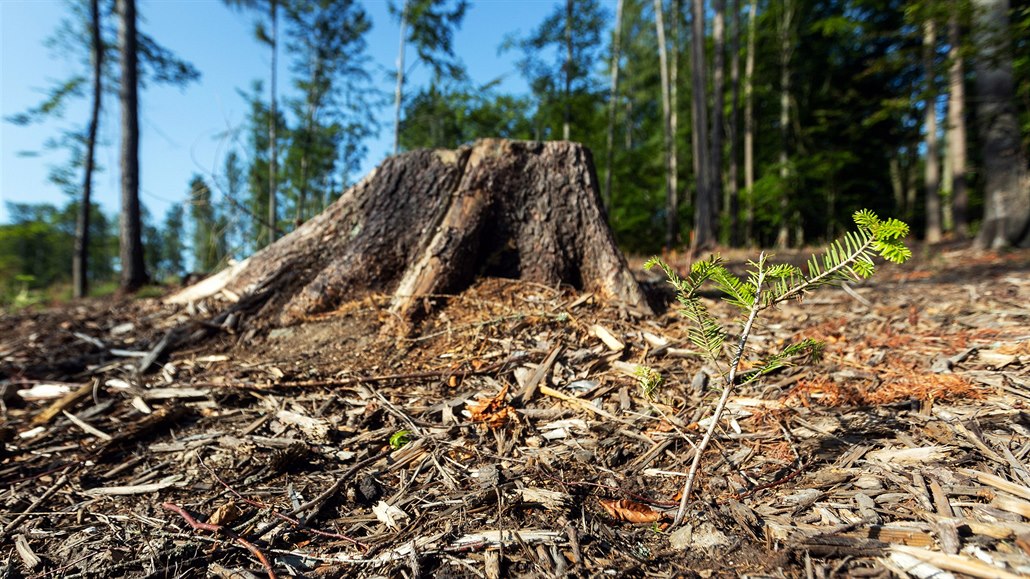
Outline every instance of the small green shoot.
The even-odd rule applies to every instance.
[[[389,437],[389,444],[392,449],[397,450],[401,449],[412,441],[412,432],[408,430],[399,430]]]
[[[638,365],[634,372],[634,374],[640,386],[642,394],[649,400],[653,400],[654,394],[661,385],[663,381],[662,375],[656,370],[648,366],[642,365]]]
[[[719,368],[723,383],[723,392],[713,412],[713,417],[696,452],[682,492],[680,506],[672,526],[677,526],[682,522],[701,458],[712,437],[734,387],[751,382],[804,356],[818,357],[823,345],[814,340],[804,339],[763,360],[743,374],[740,369],[749,337],[760,312],[786,300],[800,300],[809,292],[822,286],[838,286],[846,282],[866,279],[875,273],[874,256],[899,265],[911,257],[911,251],[902,241],[908,233],[908,225],[896,219],[882,220],[869,210],[860,210],[853,215],[857,230],[832,243],[818,256],[813,255],[804,270],[791,264],[770,264],[764,251],[756,261],[749,261],[750,268],[745,277],[739,277],[728,270],[720,257],[714,256],[694,263],[685,279],[657,257],[648,260],[644,268],[658,267],[663,270],[676,293],[680,313],[689,321],[688,338],[703,356]],[[722,348],[729,334],[709,311],[696,292],[707,283],[714,284],[724,296],[724,300],[740,310],[740,331],[728,362]],[[646,392],[645,376],[637,376]]]

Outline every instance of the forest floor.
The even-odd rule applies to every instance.
[[[718,372],[692,352],[685,321],[668,305],[670,294],[658,275],[639,273],[663,313],[647,317],[567,289],[495,279],[483,280],[460,296],[442,297],[417,334],[403,339],[380,331],[389,321],[384,299],[371,295],[305,324],[263,332],[234,332],[202,323],[229,302],[170,307],[155,299],[107,298],[0,316],[0,577],[130,576],[135,577],[493,577],[509,576],[638,577],[789,576],[1026,576],[1030,569],[1030,252],[974,253],[954,245],[926,250],[905,266],[884,265],[873,281],[814,294],[765,313],[754,333],[749,363],[805,336],[826,342],[822,359],[782,370],[736,390],[704,459],[683,525],[669,526],[694,451],[721,390]],[[204,338],[168,353],[159,345],[172,328],[195,328]],[[650,395],[641,391],[638,363],[659,371],[665,381]],[[713,297],[705,303],[734,330],[731,307]],[[734,252],[725,256],[738,264],[747,256]]]

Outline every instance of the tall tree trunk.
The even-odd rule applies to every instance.
[[[565,42],[566,44],[566,57],[564,69],[564,103],[563,126],[563,140],[570,141],[571,129],[571,78],[573,70],[573,49],[572,40],[573,0],[566,0]]]
[[[754,225],[755,215],[754,192],[755,177],[754,166],[754,134],[755,130],[754,107],[754,79],[757,0],[751,0],[749,6],[747,52],[745,63],[744,88],[745,103],[744,120],[745,127],[744,142],[744,184],[746,199],[745,242],[748,246],[754,245]]]
[[[713,105],[711,117],[711,124],[710,183],[712,190],[712,198],[717,201],[713,205],[712,209],[716,217],[713,222],[718,225],[719,202],[723,203],[725,213],[729,213],[729,202],[724,193],[722,168],[723,148],[724,101],[725,29],[725,0],[714,0],[713,37]]]
[[[403,0],[403,4],[400,21],[400,33],[398,54],[396,62],[397,69],[396,74],[395,99],[394,122],[394,132],[393,155],[399,153],[399,135],[403,92],[406,42],[408,5],[407,0]]]
[[[91,61],[92,65],[92,101],[90,118],[87,130],[82,193],[76,224],[75,251],[73,262],[73,289],[75,298],[81,298],[88,295],[89,285],[88,281],[92,184],[92,179],[94,168],[96,141],[102,95],[102,71],[104,50],[102,45],[99,0],[90,0]]]
[[[1026,153],[1022,148],[1014,95],[1011,43],[1008,18],[1009,0],[974,0],[974,6],[977,10],[976,39],[978,54],[975,65],[978,112],[982,148],[983,172],[985,179],[985,210],[983,222],[975,241],[975,247],[996,249],[1011,246],[1030,246],[1030,186],[1028,182]]]
[[[906,208],[905,220],[908,221],[914,218],[917,202],[919,189],[917,172],[918,162],[918,144],[914,143],[912,146],[907,148],[904,167]]]
[[[300,176],[298,186],[297,200],[294,224],[295,228],[300,226],[304,220],[304,213],[308,188],[308,179],[307,175],[309,162],[309,155],[312,144],[314,127],[313,112],[310,107],[305,122],[305,133],[300,162]]]
[[[783,0],[780,36],[781,50],[780,91],[780,127],[781,147],[779,160],[780,168],[779,225],[775,244],[776,248],[786,248],[789,243],[789,234],[790,216],[788,182],[790,175],[788,146],[789,142],[791,74],[790,68],[793,49],[792,44],[791,31],[794,14],[793,0]]]
[[[121,139],[121,208],[120,231],[121,290],[128,292],[134,291],[147,282],[141,232],[141,216],[138,192],[139,182],[138,150],[139,146],[138,111],[138,55],[135,0],[120,0],[121,22],[119,29],[119,42],[121,49],[121,74],[120,93],[122,134]]]
[[[711,184],[709,153],[709,139],[707,123],[704,43],[704,0],[693,0],[692,5],[692,106],[694,165],[697,182],[697,195],[694,214],[694,233],[691,250],[694,255],[712,247],[715,242],[715,211],[712,207],[718,202],[713,196]]]
[[[663,120],[666,198],[666,228],[665,245],[667,249],[673,249],[678,243],[678,197],[674,182],[674,165],[672,159],[672,149],[674,138],[672,131],[671,116],[670,87],[665,28],[663,18],[663,0],[654,0],[655,21],[658,40]]]
[[[268,204],[268,244],[274,243],[277,236],[278,213],[277,208],[278,149],[277,136],[278,115],[277,100],[277,63],[278,41],[278,0],[270,0],[269,4],[271,28],[271,51],[270,102],[269,138],[269,181]]]
[[[731,39],[730,83],[732,88],[730,121],[728,127],[729,153],[728,176],[728,193],[729,204],[724,209],[729,218],[729,241],[732,246],[738,246],[740,242],[739,219],[739,176],[738,153],[739,123],[740,95],[740,59],[739,55],[740,45],[741,17],[740,19],[741,5],[740,0],[733,0],[732,32]]]
[[[937,39],[935,23],[931,15],[924,24],[923,49],[923,64],[925,79],[925,140],[926,156],[924,166],[924,178],[926,225],[925,239],[929,243],[940,243],[942,233],[939,184],[940,180],[939,153],[938,147],[935,79],[934,64]]]
[[[889,160],[889,174],[891,185],[893,198],[896,208],[904,214],[905,212],[905,194],[904,179],[901,166],[901,153],[896,150]]]
[[[670,153],[671,186],[676,195],[677,243],[679,242],[679,226],[678,145],[678,113],[679,109],[678,98],[678,88],[679,56],[681,44],[680,28],[681,14],[681,0],[672,0],[671,7],[672,15],[670,37],[666,47],[668,52],[670,93],[670,127],[672,138]]]
[[[948,135],[947,143],[950,162],[952,219],[955,234],[963,239],[969,236],[968,221],[968,191],[966,177],[967,153],[967,144],[965,116],[965,104],[964,65],[960,42],[960,27],[957,13],[959,9],[956,4],[949,17],[949,61]]]
[[[616,114],[619,95],[618,91],[620,71],[622,20],[624,0],[617,0],[616,13],[613,35],[612,53],[610,69],[610,91],[608,107],[608,121],[606,133],[606,154],[605,177],[603,196],[604,205],[608,208],[610,217],[612,199],[611,195],[614,155],[614,138],[616,119]]]

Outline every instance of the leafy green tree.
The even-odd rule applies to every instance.
[[[98,142],[97,136],[104,92],[118,90],[120,80],[111,66],[120,60],[113,37],[114,33],[110,23],[115,4],[113,0],[68,0],[68,15],[59,24],[56,30],[46,41],[56,58],[69,59],[72,54],[83,71],[56,82],[46,91],[47,97],[37,106],[6,119],[17,124],[27,124],[53,117],[61,118],[70,100],[85,97],[88,84],[90,101],[89,116],[85,125],[63,128],[61,135],[44,144],[47,149],[64,149],[70,152],[68,160],[52,169],[52,180],[59,182],[75,197],[79,198],[73,262],[73,295],[80,297],[87,293],[90,278],[88,257],[92,251],[89,235],[93,228],[90,222],[91,212],[83,209],[91,206],[93,174],[97,169],[95,159]],[[150,79],[159,84],[183,85],[199,77],[199,73],[190,65],[180,60],[145,33],[136,32],[142,66],[142,80]],[[77,183],[73,175],[80,171]]]
[[[162,240],[161,247],[161,259],[160,266],[157,270],[163,278],[179,278],[186,271],[184,262],[185,246],[185,234],[184,211],[182,205],[176,204],[168,209],[165,216],[161,236]]]
[[[490,84],[482,87],[443,87],[433,84],[413,97],[407,105],[401,127],[401,144],[404,149],[427,148],[454,148],[481,138],[495,137],[519,139],[527,139],[532,137],[532,127],[529,120],[531,106],[528,99],[497,93]]]
[[[268,138],[274,132],[268,130],[272,113],[270,107],[261,100],[260,94],[263,90],[261,81],[255,81],[250,92],[240,94],[248,101],[250,108],[246,123],[247,141],[247,155],[250,161],[247,171],[247,185],[249,193],[245,206],[249,213],[250,227],[249,239],[251,251],[255,251],[271,243],[282,230],[280,225],[277,204],[275,212],[270,212],[268,189],[272,150],[277,158],[287,145],[288,126],[285,118],[279,110],[276,114],[276,146],[271,148]],[[282,168],[276,165],[278,173],[276,182],[283,181]],[[274,228],[276,235],[269,236],[269,230]]]
[[[267,147],[266,165],[265,199],[261,205],[265,208],[265,245],[274,242],[278,234],[277,224],[279,213],[277,205],[278,185],[280,174],[278,164],[279,154],[280,128],[277,89],[279,38],[278,30],[279,8],[284,0],[224,0],[228,6],[242,10],[248,9],[266,13],[267,23],[259,21],[255,27],[255,35],[258,40],[268,46],[270,50],[269,99],[269,114],[265,116],[267,134],[264,142]]]
[[[72,255],[77,218],[80,213],[78,201],[72,201],[62,208],[47,204],[6,203],[11,222],[0,226],[0,302],[7,302],[20,289],[41,290],[49,287],[69,283],[71,275],[66,266]],[[89,270],[90,285],[113,279],[115,275],[115,264],[117,253],[117,235],[112,221],[105,216],[97,205],[92,204],[90,214],[90,254],[88,258],[92,266]]]
[[[234,150],[229,152],[225,160],[220,187],[222,195],[220,214],[225,220],[225,237],[228,257],[236,259],[243,259],[248,242],[247,224],[250,223],[251,214],[247,208],[245,195],[247,186],[246,169],[237,152]]]
[[[607,19],[606,11],[597,0],[582,0],[557,6],[540,25],[524,38],[509,37],[502,45],[502,50],[519,49],[522,55],[517,64],[528,83],[536,104],[534,119],[536,138],[543,140],[569,138],[586,143],[604,143],[603,136],[598,139],[599,128],[604,126],[603,103],[603,82],[594,73],[595,64],[604,60],[602,54],[604,45],[602,35]],[[566,135],[563,127],[567,125],[576,128]]]
[[[225,220],[216,215],[215,203],[212,197],[212,191],[202,177],[195,175],[190,181],[189,198],[190,208],[189,213],[192,224],[192,236],[193,268],[199,272],[208,273],[216,269],[225,256],[226,246],[224,234]]]
[[[398,57],[396,67],[396,85],[394,97],[394,153],[399,152],[402,108],[406,74],[405,63],[406,44],[410,43],[416,50],[418,61],[428,64],[435,80],[461,80],[464,76],[464,70],[453,49],[454,32],[461,26],[468,4],[466,0],[400,0],[399,6],[396,0],[390,0],[388,5],[390,13],[398,19],[400,29]]]
[[[298,225],[320,210],[335,187],[335,176],[339,149],[346,147],[352,157],[364,149],[363,141],[375,131],[375,120],[368,112],[373,109],[370,96],[375,94],[369,75],[365,36],[372,25],[364,10],[353,0],[320,0],[316,2],[296,3],[287,6],[286,17],[290,39],[288,46],[294,57],[292,69],[296,76],[295,87],[302,97],[292,101],[291,106],[298,125],[290,132],[290,144],[286,161],[286,175],[289,181],[288,194],[294,205],[295,224]]]

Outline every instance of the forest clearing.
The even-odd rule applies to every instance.
[[[0,3],[4,60],[0,187],[0,578],[505,577],[1029,577],[1030,562],[1030,6],[1027,0],[493,0],[225,0],[221,1],[71,0]]]
[[[1027,406],[1030,389],[1030,252],[976,253],[957,246],[917,247],[913,263],[886,268],[869,283],[821,292],[770,310],[753,337],[760,355],[804,336],[825,342],[823,358],[780,370],[735,392],[700,470],[699,482],[683,525],[668,529],[691,454],[720,391],[707,385],[709,371],[687,339],[687,323],[669,307],[670,293],[661,277],[631,261],[659,316],[602,302],[591,293],[504,278],[480,279],[460,295],[438,296],[417,333],[400,337],[390,331],[389,296],[372,294],[286,328],[240,333],[202,321],[218,310],[226,295],[190,305],[166,305],[159,299],[108,298],[0,317],[0,373],[4,373],[3,528],[6,576],[487,576],[919,576],[947,572],[979,577],[1017,577],[1030,572],[1030,486]],[[206,337],[156,359],[149,357],[171,330],[184,324]],[[638,365],[647,365],[663,377],[653,394],[643,393]],[[715,316],[728,320],[728,305],[705,297]],[[735,266],[754,256],[734,250],[727,255]]]

